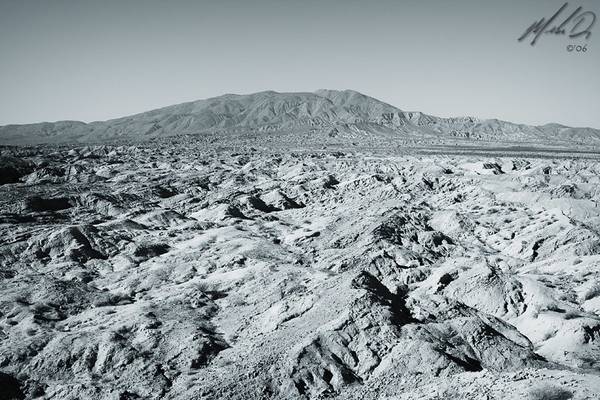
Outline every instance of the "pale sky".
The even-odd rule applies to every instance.
[[[534,124],[556,122],[574,126],[600,127],[600,23],[593,27],[589,40],[544,34],[535,46],[516,40],[533,21],[553,15],[565,1],[543,0],[367,1],[347,0],[257,1],[55,0],[0,0],[0,125],[62,120],[93,121],[119,117],[177,103],[232,93],[249,93],[266,90],[287,91],[313,91],[317,89],[354,89],[408,111],[416,110],[439,116],[471,116]],[[600,16],[600,0],[571,1],[560,22],[579,6]],[[587,44],[587,52],[566,52],[567,44]]]

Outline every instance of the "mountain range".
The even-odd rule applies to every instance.
[[[315,135],[326,134],[331,136],[352,130],[377,134],[384,132],[389,135],[420,137],[436,137],[440,139],[456,139],[527,143],[600,144],[600,130],[589,128],[576,128],[555,124],[533,126],[492,119],[482,120],[470,117],[442,118],[418,112],[408,112],[376,99],[352,90],[320,90],[313,92],[283,93],[268,91],[245,95],[228,94],[217,97],[174,105],[134,115],[110,120],[87,123],[78,121],[64,121],[0,126],[0,144],[66,143],[71,142],[87,143],[117,140],[147,140],[159,137],[208,133],[227,133],[295,131],[308,132]]]

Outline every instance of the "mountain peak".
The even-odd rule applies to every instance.
[[[112,120],[89,123],[70,121],[24,125],[12,125],[0,127],[0,143],[15,144],[64,142],[96,142],[116,139],[147,140],[151,138],[187,134],[202,134],[206,132],[312,132],[316,135],[345,129],[347,135],[376,135],[383,134],[398,137],[409,136],[413,139],[426,138],[436,138],[441,141],[451,138],[475,139],[479,140],[536,141],[560,140],[559,134],[568,135],[569,140],[589,140],[600,141],[600,131],[588,128],[583,129],[563,127],[557,124],[549,124],[535,127],[493,119],[482,121],[471,117],[451,118],[441,118],[418,112],[405,112],[387,103],[353,90],[320,89],[313,92],[278,92],[270,90],[249,94],[227,94],[217,97],[174,105]]]

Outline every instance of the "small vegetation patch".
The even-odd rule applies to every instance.
[[[536,387],[531,389],[529,393],[531,400],[567,400],[573,398],[573,393],[568,390],[558,386],[550,384],[545,385]]]

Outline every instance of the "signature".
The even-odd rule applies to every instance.
[[[581,12],[583,7],[579,7],[559,24],[557,20],[562,12],[569,6],[566,2],[550,19],[543,18],[529,26],[526,30],[517,40],[522,41],[530,35],[534,35],[530,45],[535,45],[537,41],[543,33],[558,35],[565,35],[569,27],[569,38],[584,37],[587,41],[591,35],[591,30],[596,20],[596,14],[590,11]]]

